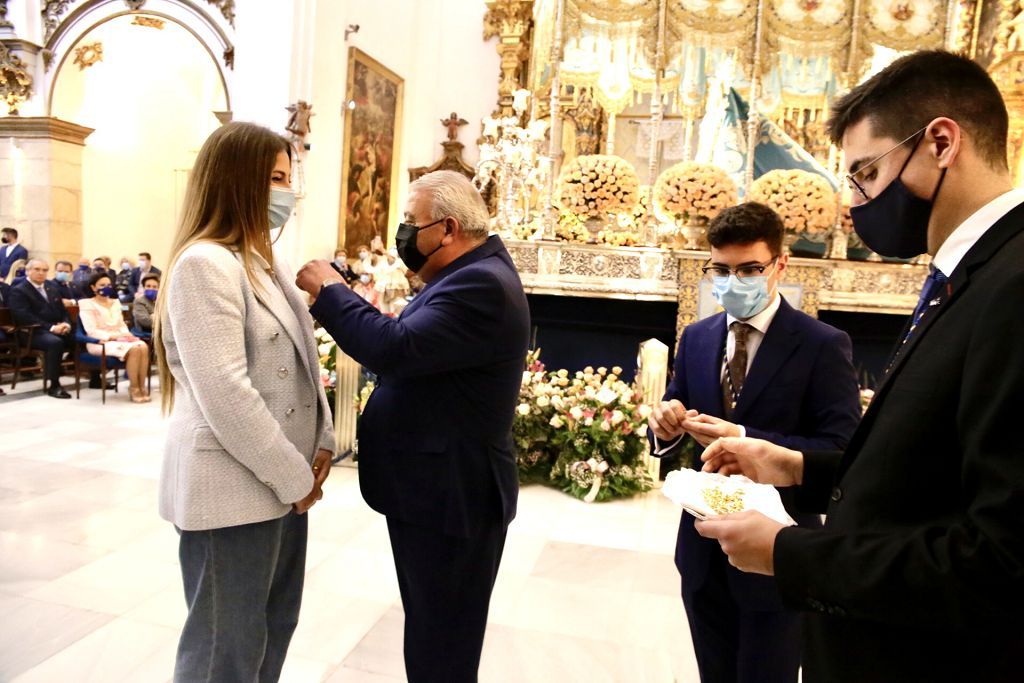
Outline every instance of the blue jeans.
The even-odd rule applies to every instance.
[[[173,681],[177,683],[272,683],[279,679],[290,640],[298,621],[304,578],[308,516],[292,513],[281,518],[265,522],[203,531],[180,531],[179,555],[188,614],[179,642]]]

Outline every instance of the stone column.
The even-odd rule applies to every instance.
[[[50,260],[66,259],[75,262],[82,256],[82,158],[85,140],[94,130],[52,117],[0,117],[0,225],[13,227],[18,230],[20,239],[32,255]]]

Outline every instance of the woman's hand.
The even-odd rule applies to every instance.
[[[330,474],[332,455],[330,450],[320,449],[317,453],[312,464],[312,468],[314,476],[314,483],[310,494],[301,500],[293,504],[293,510],[298,514],[304,514],[310,509],[323,497],[322,486]]]

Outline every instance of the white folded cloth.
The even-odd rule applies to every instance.
[[[668,474],[662,488],[663,494],[685,510],[699,519],[711,518],[721,514],[746,510],[755,510],[780,523],[791,526],[797,524],[786,511],[778,491],[774,486],[756,483],[741,475],[727,476],[715,473],[700,472],[692,469],[682,469]]]

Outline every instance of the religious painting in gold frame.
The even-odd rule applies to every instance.
[[[390,221],[398,214],[397,194],[404,83],[403,79],[358,48],[349,48],[344,130],[344,138],[339,218],[338,241],[352,255],[360,245],[369,245],[376,236],[386,243]]]

